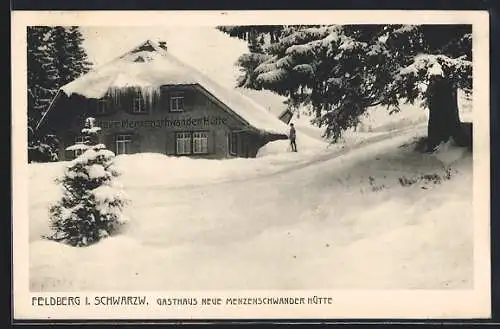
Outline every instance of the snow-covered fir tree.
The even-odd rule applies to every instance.
[[[41,26],[31,26],[27,28],[27,34],[28,96],[28,157],[29,161],[40,161],[42,162],[56,160],[57,156],[55,149],[57,142],[54,136],[39,136],[36,132],[36,126],[50,102],[55,95],[59,84],[59,74],[56,67],[54,41],[54,37],[51,27]]]
[[[34,128],[54,94],[58,87],[59,73],[56,68],[55,59],[54,37],[51,28],[42,26],[34,27],[27,27],[27,39],[28,91],[28,114],[29,126]]]
[[[98,143],[98,133],[101,128],[94,126],[94,118],[87,118],[82,132],[85,142],[81,144],[75,144],[66,149],[70,151],[83,151],[78,157],[70,162],[63,177],[57,180],[64,187],[62,199],[50,208],[51,227],[54,233],[48,238],[74,246],[88,246],[117,232],[121,225],[125,223],[126,219],[122,213],[123,208],[127,201],[124,193],[116,183],[116,179],[119,173],[114,166],[113,162],[115,155],[112,151],[106,149],[105,145]]]
[[[88,62],[86,53],[83,47],[83,38],[78,27],[44,26],[30,26],[27,30],[28,103],[28,161],[48,161],[57,160],[56,143],[55,136],[41,136],[37,134],[36,126],[60,87],[78,77],[82,74],[88,72],[91,64]]]
[[[458,144],[472,146],[471,131],[465,129],[458,118],[457,89],[471,92],[472,80],[472,46],[470,25],[426,25],[418,26],[396,25],[333,25],[329,26],[298,26],[274,27],[279,36],[264,46],[262,52],[243,54],[238,61],[243,73],[239,80],[238,86],[255,89],[266,89],[287,97],[289,106],[311,105],[315,114],[315,123],[326,128],[326,136],[334,141],[340,138],[344,130],[357,126],[362,115],[372,106],[385,105],[391,113],[399,111],[400,103],[422,100],[429,109],[428,142],[429,149],[452,137]],[[221,31],[235,37],[244,35],[247,41],[250,27],[220,27]]]
[[[61,26],[56,26],[54,29],[54,38],[56,53],[56,66],[60,76],[59,82],[61,86],[70,82],[89,71],[91,65],[88,61],[87,55],[82,45],[83,43],[83,37],[78,27],[76,26],[67,27]]]

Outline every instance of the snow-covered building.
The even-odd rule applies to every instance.
[[[287,125],[267,111],[264,107],[235,90],[224,88],[201,73],[173,56],[162,42],[158,43],[149,40],[108,63],[95,69],[62,87],[52,101],[46,113],[36,127],[40,132],[56,134],[60,139],[59,155],[62,160],[74,157],[73,151],[64,151],[68,146],[81,141],[80,131],[86,117],[96,117],[96,124],[102,128],[101,142],[117,154],[146,152],[205,157],[254,157],[260,148],[270,141],[287,138]]]

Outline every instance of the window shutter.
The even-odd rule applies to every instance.
[[[170,109],[170,94],[167,88],[162,87],[161,90],[159,102],[159,107],[160,111],[164,112],[168,112]]]

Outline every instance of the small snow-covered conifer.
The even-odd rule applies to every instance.
[[[115,183],[115,178],[120,175],[113,165],[114,153],[106,149],[105,145],[98,143],[98,133],[101,128],[94,126],[94,118],[87,118],[82,133],[86,142],[82,144],[75,144],[66,149],[70,151],[80,150],[84,152],[70,162],[63,177],[56,181],[64,187],[62,199],[50,208],[51,227],[54,231],[49,239],[66,243],[73,246],[85,246],[90,245],[116,232],[119,227],[126,221],[121,211],[126,202],[125,195]]]

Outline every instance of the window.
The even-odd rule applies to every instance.
[[[117,135],[116,138],[116,153],[117,155],[122,154],[129,154],[130,152],[130,148],[132,141],[131,135]]]
[[[208,153],[208,134],[205,132],[193,132],[193,153],[196,154],[204,154]]]
[[[238,154],[237,153],[238,140],[238,136],[237,133],[233,132],[231,132],[229,136],[229,154],[234,155]]]
[[[180,95],[170,96],[170,111],[173,112],[182,112],[184,109],[184,96]]]
[[[96,113],[99,114],[106,114],[108,111],[108,101],[104,99],[100,99],[102,100],[98,100],[97,108]]]
[[[85,144],[85,137],[83,136],[76,136],[75,139],[74,144],[77,145],[81,145]],[[85,150],[83,149],[77,149],[72,152],[74,152],[74,156],[75,158],[84,153]]]
[[[145,105],[145,103],[143,97],[140,95],[138,95],[134,97],[133,102],[132,112],[135,113],[147,113],[148,111]]]
[[[181,132],[176,134],[176,152],[178,155],[182,155],[191,154],[191,141],[192,141],[191,137],[191,133],[187,132]]]
[[[182,132],[176,133],[176,155],[202,154],[209,154],[208,145],[208,132],[199,131],[197,132]]]

